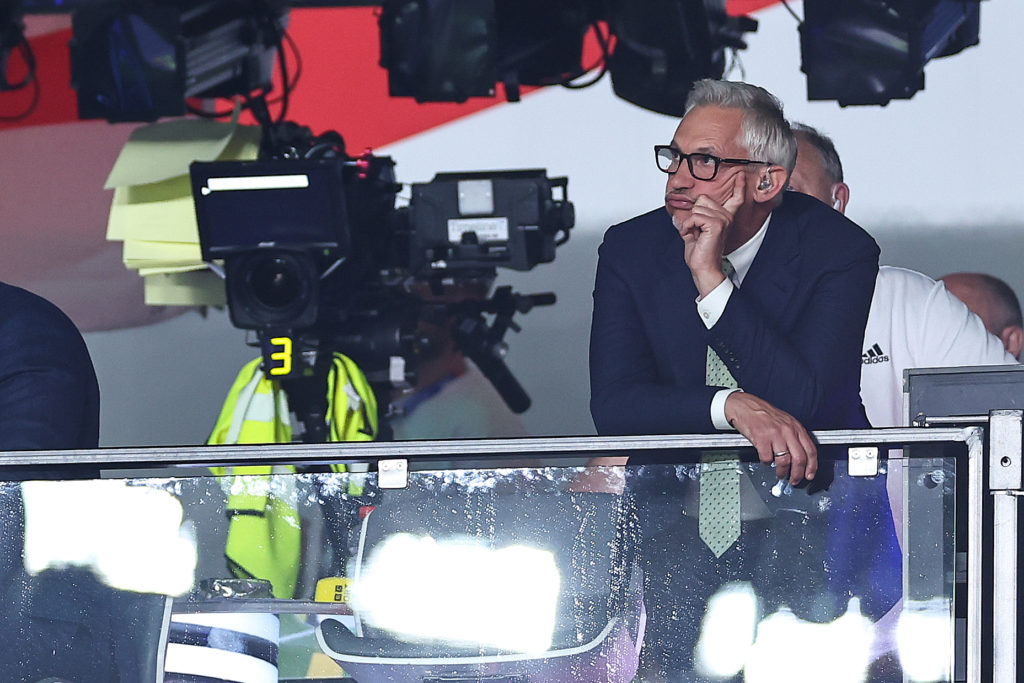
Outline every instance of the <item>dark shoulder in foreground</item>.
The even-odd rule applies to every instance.
[[[55,305],[46,299],[19,287],[0,282],[0,329],[6,333],[16,330],[31,332],[48,333],[54,336],[68,334],[73,338],[80,338],[80,334],[72,321]]]
[[[95,448],[98,442],[99,390],[95,373],[85,341],[75,325],[56,305],[41,297],[18,287],[0,283],[0,421],[0,450],[46,450],[76,448]]]
[[[853,259],[869,254],[878,255],[880,251],[876,242],[864,229],[842,214],[815,198],[795,191],[786,191],[783,195],[783,203],[773,211],[772,219],[784,219],[796,228],[801,244],[813,246],[818,251],[827,253],[833,251],[840,257],[846,255]]]

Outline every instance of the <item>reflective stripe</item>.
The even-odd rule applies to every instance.
[[[211,468],[214,473],[242,475],[223,481],[230,518],[225,554],[235,575],[270,580],[276,598],[290,598],[294,593],[301,557],[301,535],[294,482],[278,490],[276,479],[273,490],[269,485],[272,471],[269,467],[250,466],[234,468]],[[292,435],[287,398],[278,381],[267,379],[261,369],[261,357],[245,364],[232,386],[208,442],[214,444],[291,442]],[[376,398],[364,374],[351,358],[335,353],[327,377],[327,427],[330,441],[368,441],[376,438],[378,427]],[[363,495],[365,476],[348,481],[347,494],[355,496]],[[290,467],[273,469],[274,473],[296,471]],[[332,465],[332,471],[345,472],[345,465]]]
[[[277,683],[279,679],[277,666],[262,660],[242,654],[209,648],[169,643],[165,660],[164,670],[169,674],[179,673],[204,676],[229,682],[245,681],[245,683]]]
[[[185,624],[174,622],[170,627],[168,643],[223,650],[241,654],[265,661],[276,666],[278,661],[278,647],[276,642],[229,630],[194,624]]]

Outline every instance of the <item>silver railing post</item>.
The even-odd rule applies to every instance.
[[[994,682],[1016,683],[1018,679],[1017,653],[1018,569],[1018,500],[1024,489],[1022,473],[1022,445],[1024,438],[1022,431],[1022,410],[994,410],[990,417],[988,475],[990,492],[993,497],[993,573],[992,581],[993,619],[992,671]]]

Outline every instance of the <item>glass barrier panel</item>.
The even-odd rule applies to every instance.
[[[0,484],[4,544],[0,681],[169,681],[197,680],[518,683],[537,681],[953,681],[955,665],[958,463],[966,454],[962,443],[943,450],[893,452],[874,475],[853,476],[845,448],[824,447],[816,481],[796,487],[783,483],[746,448],[659,449],[587,466],[587,455],[489,468],[485,458],[450,468],[412,467],[402,488],[381,488],[377,472],[265,466],[235,469],[223,476],[167,476],[150,473],[81,480],[7,482]]]

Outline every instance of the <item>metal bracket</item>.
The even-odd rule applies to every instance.
[[[923,413],[919,413],[913,418],[912,426],[917,427],[927,427],[945,425],[967,425],[971,424],[978,425],[986,424],[990,419],[988,415],[967,415],[945,416],[935,416],[929,417]]]
[[[383,459],[378,461],[378,486],[382,489],[403,489],[408,487],[408,461],[405,459]]]
[[[878,465],[878,447],[852,447],[848,449],[848,471],[850,476],[859,477],[869,477],[876,476],[879,470]]]
[[[989,486],[992,491],[1020,491],[1024,485],[1024,477],[1022,477],[1022,412],[1018,410],[993,410],[990,416],[989,450],[990,456],[989,467]]]

